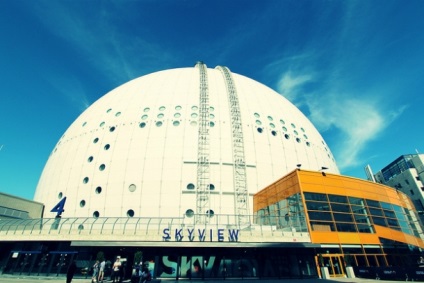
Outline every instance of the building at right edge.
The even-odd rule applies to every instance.
[[[366,174],[369,176],[373,176],[373,181],[392,187],[399,191],[403,192],[410,197],[417,211],[424,211],[424,186],[423,182],[424,178],[424,154],[420,154],[409,154],[400,156],[375,174]],[[421,225],[424,225],[424,214],[419,213]],[[371,171],[370,166],[368,170]]]
[[[254,211],[256,224],[271,225],[276,229],[288,229],[292,231],[300,231],[309,232],[312,243],[319,246],[315,251],[315,259],[317,266],[326,266],[331,276],[345,276],[347,266],[351,265],[355,270],[358,276],[369,277],[375,277],[375,269],[385,270],[389,267],[396,266],[398,273],[403,272],[405,268],[418,267],[418,261],[424,246],[422,230],[418,220],[418,215],[409,197],[404,193],[384,185],[356,178],[316,171],[309,171],[297,169],[283,177],[254,195]],[[411,274],[408,278],[414,278],[418,274]],[[396,270],[387,271],[396,275]]]

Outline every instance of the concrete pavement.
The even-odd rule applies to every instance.
[[[359,278],[334,278],[329,280],[323,279],[278,279],[280,280],[272,279],[269,280],[265,279],[247,279],[241,280],[243,279],[236,280],[232,279],[226,280],[182,280],[161,280],[161,282],[168,283],[188,282],[197,283],[207,282],[208,283],[252,283],[260,282],[271,283],[312,283],[316,282],[323,283],[336,283],[340,282],[349,283],[355,283],[364,282],[369,283],[373,282],[378,283],[400,282],[398,281],[374,280]],[[20,276],[0,275],[0,283],[38,283],[42,282],[55,283],[65,283],[67,278],[63,277],[46,277],[24,276]],[[91,283],[90,278],[84,279],[77,278],[72,280],[72,283]],[[111,283],[111,281],[104,281],[104,283]],[[124,283],[130,282],[126,280]]]

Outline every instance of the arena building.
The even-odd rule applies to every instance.
[[[398,247],[407,247],[410,260],[418,256],[423,246],[421,229],[416,224],[416,213],[404,195],[384,186],[340,175],[331,151],[316,128],[295,106],[282,96],[264,85],[220,66],[210,69],[200,61],[194,67],[166,70],[137,78],[113,90],[94,103],[71,124],[50,154],[35,193],[35,202],[45,204],[43,215],[38,218],[0,221],[0,247],[4,252],[2,273],[62,274],[73,259],[77,261],[81,276],[87,276],[87,270],[100,251],[110,262],[119,256],[125,264],[122,276],[130,278],[135,253],[140,252],[157,278],[264,278],[319,277],[321,263],[331,270],[330,276],[346,276],[346,250],[351,254],[357,267],[386,266],[393,264],[384,245],[390,243]],[[398,253],[391,253],[404,267],[408,261]],[[376,215],[372,203],[378,203],[380,215]],[[350,211],[339,211],[341,207],[349,207]],[[356,206],[360,206],[361,212],[355,212]]]

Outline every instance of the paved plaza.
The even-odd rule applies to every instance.
[[[168,283],[174,283],[187,281],[188,282],[199,283],[203,282],[212,283],[219,283],[217,282],[226,283],[253,283],[257,282],[274,283],[312,283],[316,282],[323,283],[336,283],[340,282],[351,283],[367,282],[365,283],[376,282],[381,283],[396,282],[400,282],[398,281],[374,280],[358,278],[335,278],[330,280],[322,279],[281,279],[277,280],[258,279],[254,280],[250,279],[241,280],[243,279],[235,280],[234,279],[228,280],[177,280],[161,280],[161,282]],[[14,276],[2,275],[0,278],[0,283],[38,283],[42,282],[55,283],[65,283],[67,278],[63,277],[44,277],[22,276]],[[72,280],[72,283],[91,283],[90,278],[84,279],[77,278]],[[129,279],[122,282],[125,283],[130,283]],[[110,283],[113,281],[104,281],[104,283]],[[152,282],[160,282],[155,280]]]

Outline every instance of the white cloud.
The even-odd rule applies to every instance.
[[[277,85],[277,90],[285,97],[290,100],[294,102],[296,99],[299,92],[298,92],[301,87],[305,84],[313,80],[313,78],[312,74],[305,74],[297,75],[292,72],[293,71],[288,71],[282,75]]]
[[[339,133],[336,143],[331,147],[337,157],[338,164],[341,170],[351,167],[361,165],[364,163],[361,159],[361,153],[371,141],[377,139],[392,122],[404,111],[405,107],[401,107],[397,112],[387,112],[383,109],[378,107],[378,101],[371,99],[369,95],[366,99],[356,98],[351,94],[334,94],[328,94],[320,95],[319,99],[309,100],[306,102],[309,108],[311,120],[324,135],[327,130],[335,128]]]

